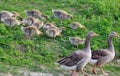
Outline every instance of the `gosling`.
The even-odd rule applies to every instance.
[[[22,23],[19,21],[14,17],[9,17],[7,18],[2,18],[1,21],[7,26],[12,26],[10,27],[14,26],[19,25]]]
[[[27,10],[24,12],[28,15],[26,16],[31,16],[36,18],[40,18],[42,20],[46,20],[48,17],[40,12],[41,11],[37,10],[33,9],[35,10]]]
[[[60,20],[61,24],[62,22],[62,20],[68,19],[72,19],[73,21],[73,16],[72,15],[67,13],[66,11],[62,10],[52,10],[53,15]]]
[[[85,26],[82,25],[78,22],[71,22],[73,23],[69,24],[69,27],[73,29],[74,30],[78,29],[79,28],[85,29]]]
[[[69,37],[69,40],[72,45],[78,48],[78,45],[83,44],[84,44],[85,40],[86,39],[82,39],[79,37]]]
[[[36,27],[32,25],[32,26],[23,27],[22,25],[21,29],[24,34],[25,34],[25,38],[30,39],[31,39],[33,35],[37,34],[38,35],[42,35],[43,33],[36,28]]]
[[[54,38],[54,41],[56,36],[61,36],[62,29],[63,30],[65,30],[65,27],[62,27],[58,28],[53,28],[49,29],[46,31],[46,35],[51,38]]]

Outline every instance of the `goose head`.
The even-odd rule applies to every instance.
[[[15,11],[12,12],[13,16],[11,17],[16,17],[18,19],[22,21],[23,20],[22,16]]]
[[[111,32],[109,35],[109,37],[119,37],[119,35],[115,32]]]
[[[98,34],[92,31],[91,30],[88,34],[89,38],[90,37],[98,36]]]

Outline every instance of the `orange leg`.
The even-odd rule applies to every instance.
[[[103,75],[107,76],[109,74],[107,73],[103,70],[103,69],[102,65],[99,65],[100,70],[102,71]]]
[[[92,72],[95,74],[97,74],[96,69],[97,65],[95,63],[92,70]]]
[[[88,76],[88,74],[82,70],[80,71],[82,72],[84,76]]]
[[[78,76],[75,70],[72,70],[72,76]]]

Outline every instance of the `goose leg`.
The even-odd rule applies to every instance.
[[[76,70],[72,70],[72,76],[78,76],[76,72],[74,71]]]
[[[104,71],[102,66],[100,65],[99,67],[102,72],[104,76],[109,76],[107,75],[109,74]]]
[[[97,65],[95,63],[92,70],[92,72],[95,74],[97,74],[96,69]]]
[[[82,72],[84,76],[88,76],[88,74],[82,70],[80,71]]]

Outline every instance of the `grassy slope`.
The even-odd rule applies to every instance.
[[[4,24],[0,24],[0,50],[0,61],[1,67],[5,67],[3,64],[29,68],[30,70],[37,71],[43,71],[47,72],[52,71],[52,73],[55,69],[51,69],[51,67],[53,68],[54,64],[58,59],[67,55],[73,51],[75,50],[75,48],[71,46],[68,40],[69,36],[78,36],[82,38],[84,38],[89,31],[94,31],[100,35],[99,37],[94,38],[91,42],[91,48],[94,49],[100,48],[104,48],[107,46],[106,41],[109,32],[114,31],[120,33],[120,29],[119,31],[120,25],[120,0],[72,0],[24,0],[1,0],[0,3],[0,10],[16,11],[20,13],[23,17],[26,17],[24,10],[37,9],[39,10],[50,17],[50,19],[46,21],[49,22],[56,22],[58,27],[59,26],[65,26],[67,30],[62,33],[62,36],[65,41],[64,43],[61,39],[62,38],[57,37],[57,41],[55,42],[54,40],[50,39],[44,35],[40,37],[34,36],[37,38],[33,40],[26,40],[23,38],[23,34],[20,29],[20,26],[15,27],[11,29],[8,27],[4,26]],[[74,21],[77,21],[86,26],[88,28],[85,30],[79,29],[74,32],[68,26],[68,24],[72,22],[71,20],[65,20],[63,24],[59,24],[59,21],[55,18],[51,17],[53,16],[51,10],[53,9],[62,9],[74,15]],[[120,43],[119,45],[120,41],[119,39],[114,39],[114,43],[117,54],[116,53],[116,58],[120,57],[120,51],[119,53],[120,47],[119,49]],[[45,66],[49,66],[48,70],[43,70],[41,69],[41,65]],[[112,66],[113,67],[112,71],[115,71],[116,67]],[[84,45],[80,45],[79,48],[82,49]],[[110,65],[105,67],[107,68],[106,69],[111,67]],[[5,71],[2,69],[0,69],[0,71]],[[8,68],[4,69],[7,70]]]

